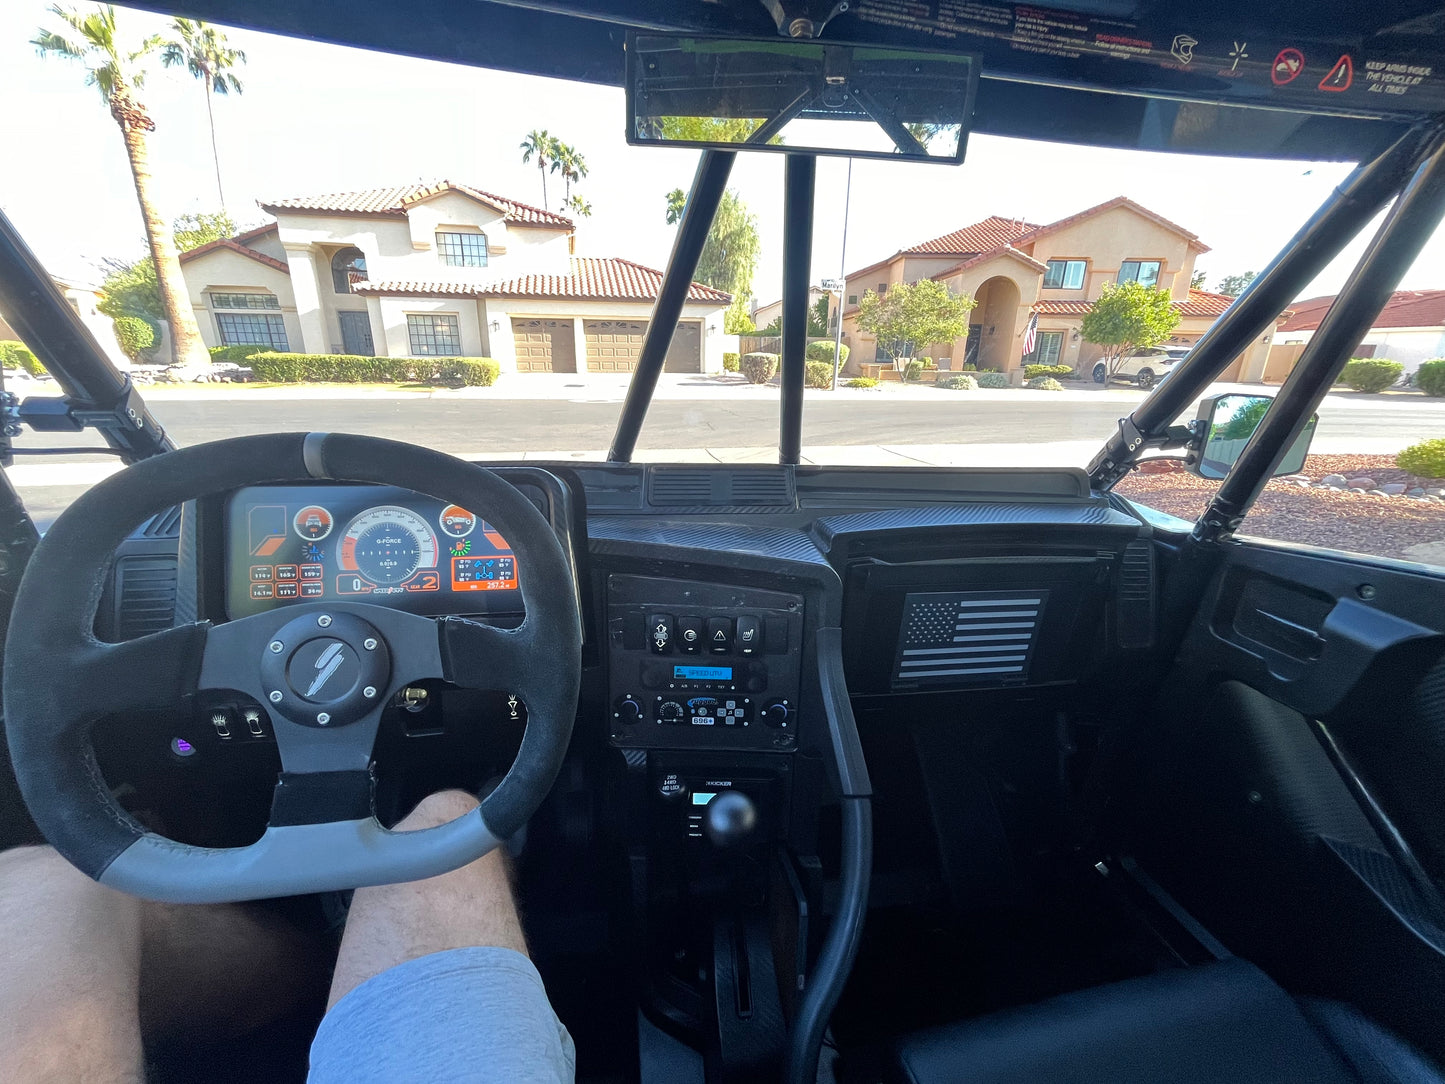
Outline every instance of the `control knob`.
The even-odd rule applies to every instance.
[[[760,711],[759,718],[768,727],[777,729],[787,727],[791,714],[791,709],[788,699],[775,699],[764,704]]]
[[[676,700],[660,700],[656,706],[656,716],[658,721],[662,723],[681,723],[686,715],[686,710],[683,704]]]
[[[641,720],[645,714],[642,704],[630,693],[617,699],[614,704],[614,718],[625,724],[632,724]]]
[[[751,835],[757,824],[757,810],[750,798],[740,791],[730,789],[721,791],[709,801],[704,811],[704,829],[708,837],[715,846],[728,848],[744,841]]]

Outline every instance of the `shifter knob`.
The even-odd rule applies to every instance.
[[[709,838],[716,847],[727,847],[739,844],[752,834],[757,822],[757,809],[749,797],[740,791],[729,789],[720,792],[708,802],[705,810],[704,827]]]

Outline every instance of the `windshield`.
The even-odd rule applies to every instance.
[[[27,0],[0,11],[0,129],[13,167],[0,187],[4,208],[118,367],[130,371],[156,418],[179,445],[253,432],[318,429],[391,436],[477,459],[604,459],[686,201],[698,151],[626,144],[622,90],[429,62],[116,9],[79,8],[69,17]],[[821,157],[817,169],[802,455],[806,463],[915,466],[1081,466],[1349,171],[1348,164],[1241,160],[1105,150],[973,135],[962,167]],[[740,153],[673,337],[635,458],[671,462],[776,462],[782,266],[782,156]],[[1429,333],[1362,344],[1360,354],[1401,363],[1394,392],[1332,395],[1322,409],[1315,452],[1362,458],[1360,470],[1445,431],[1445,402],[1408,382],[1421,363],[1445,353],[1445,313]],[[1362,237],[1211,388],[1270,392],[1284,378],[1364,244]],[[93,458],[24,459],[11,474],[42,523],[115,464]],[[17,335],[0,325],[7,386],[23,396],[55,390]],[[1445,287],[1445,247],[1437,238],[1403,278],[1402,291]],[[1146,330],[1122,338],[1110,330],[1109,306],[1146,312]],[[1198,494],[1158,502],[1191,519],[1203,503]],[[25,434],[22,446],[73,445],[77,438]]]

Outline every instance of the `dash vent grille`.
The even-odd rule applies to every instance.
[[[783,470],[695,470],[671,468],[654,468],[649,472],[648,501],[655,506],[700,506],[723,507],[758,506],[791,506],[794,502],[793,480],[790,474]]]
[[[1117,638],[1120,646],[1127,649],[1143,649],[1151,647],[1154,641],[1155,611],[1155,557],[1153,545],[1148,540],[1136,539],[1126,546],[1120,563],[1117,599]]]
[[[116,589],[115,626],[118,640],[130,640],[170,628],[174,622],[177,584],[177,562],[173,555],[123,557],[117,564],[115,573]]]

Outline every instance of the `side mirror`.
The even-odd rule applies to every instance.
[[[1202,400],[1194,424],[1196,453],[1189,461],[1188,470],[1201,477],[1211,479],[1224,479],[1238,459],[1272,403],[1273,397],[1238,394],[1226,394]],[[1276,477],[1298,473],[1303,467],[1319,416],[1313,415],[1298,438],[1287,452],[1274,472]]]

